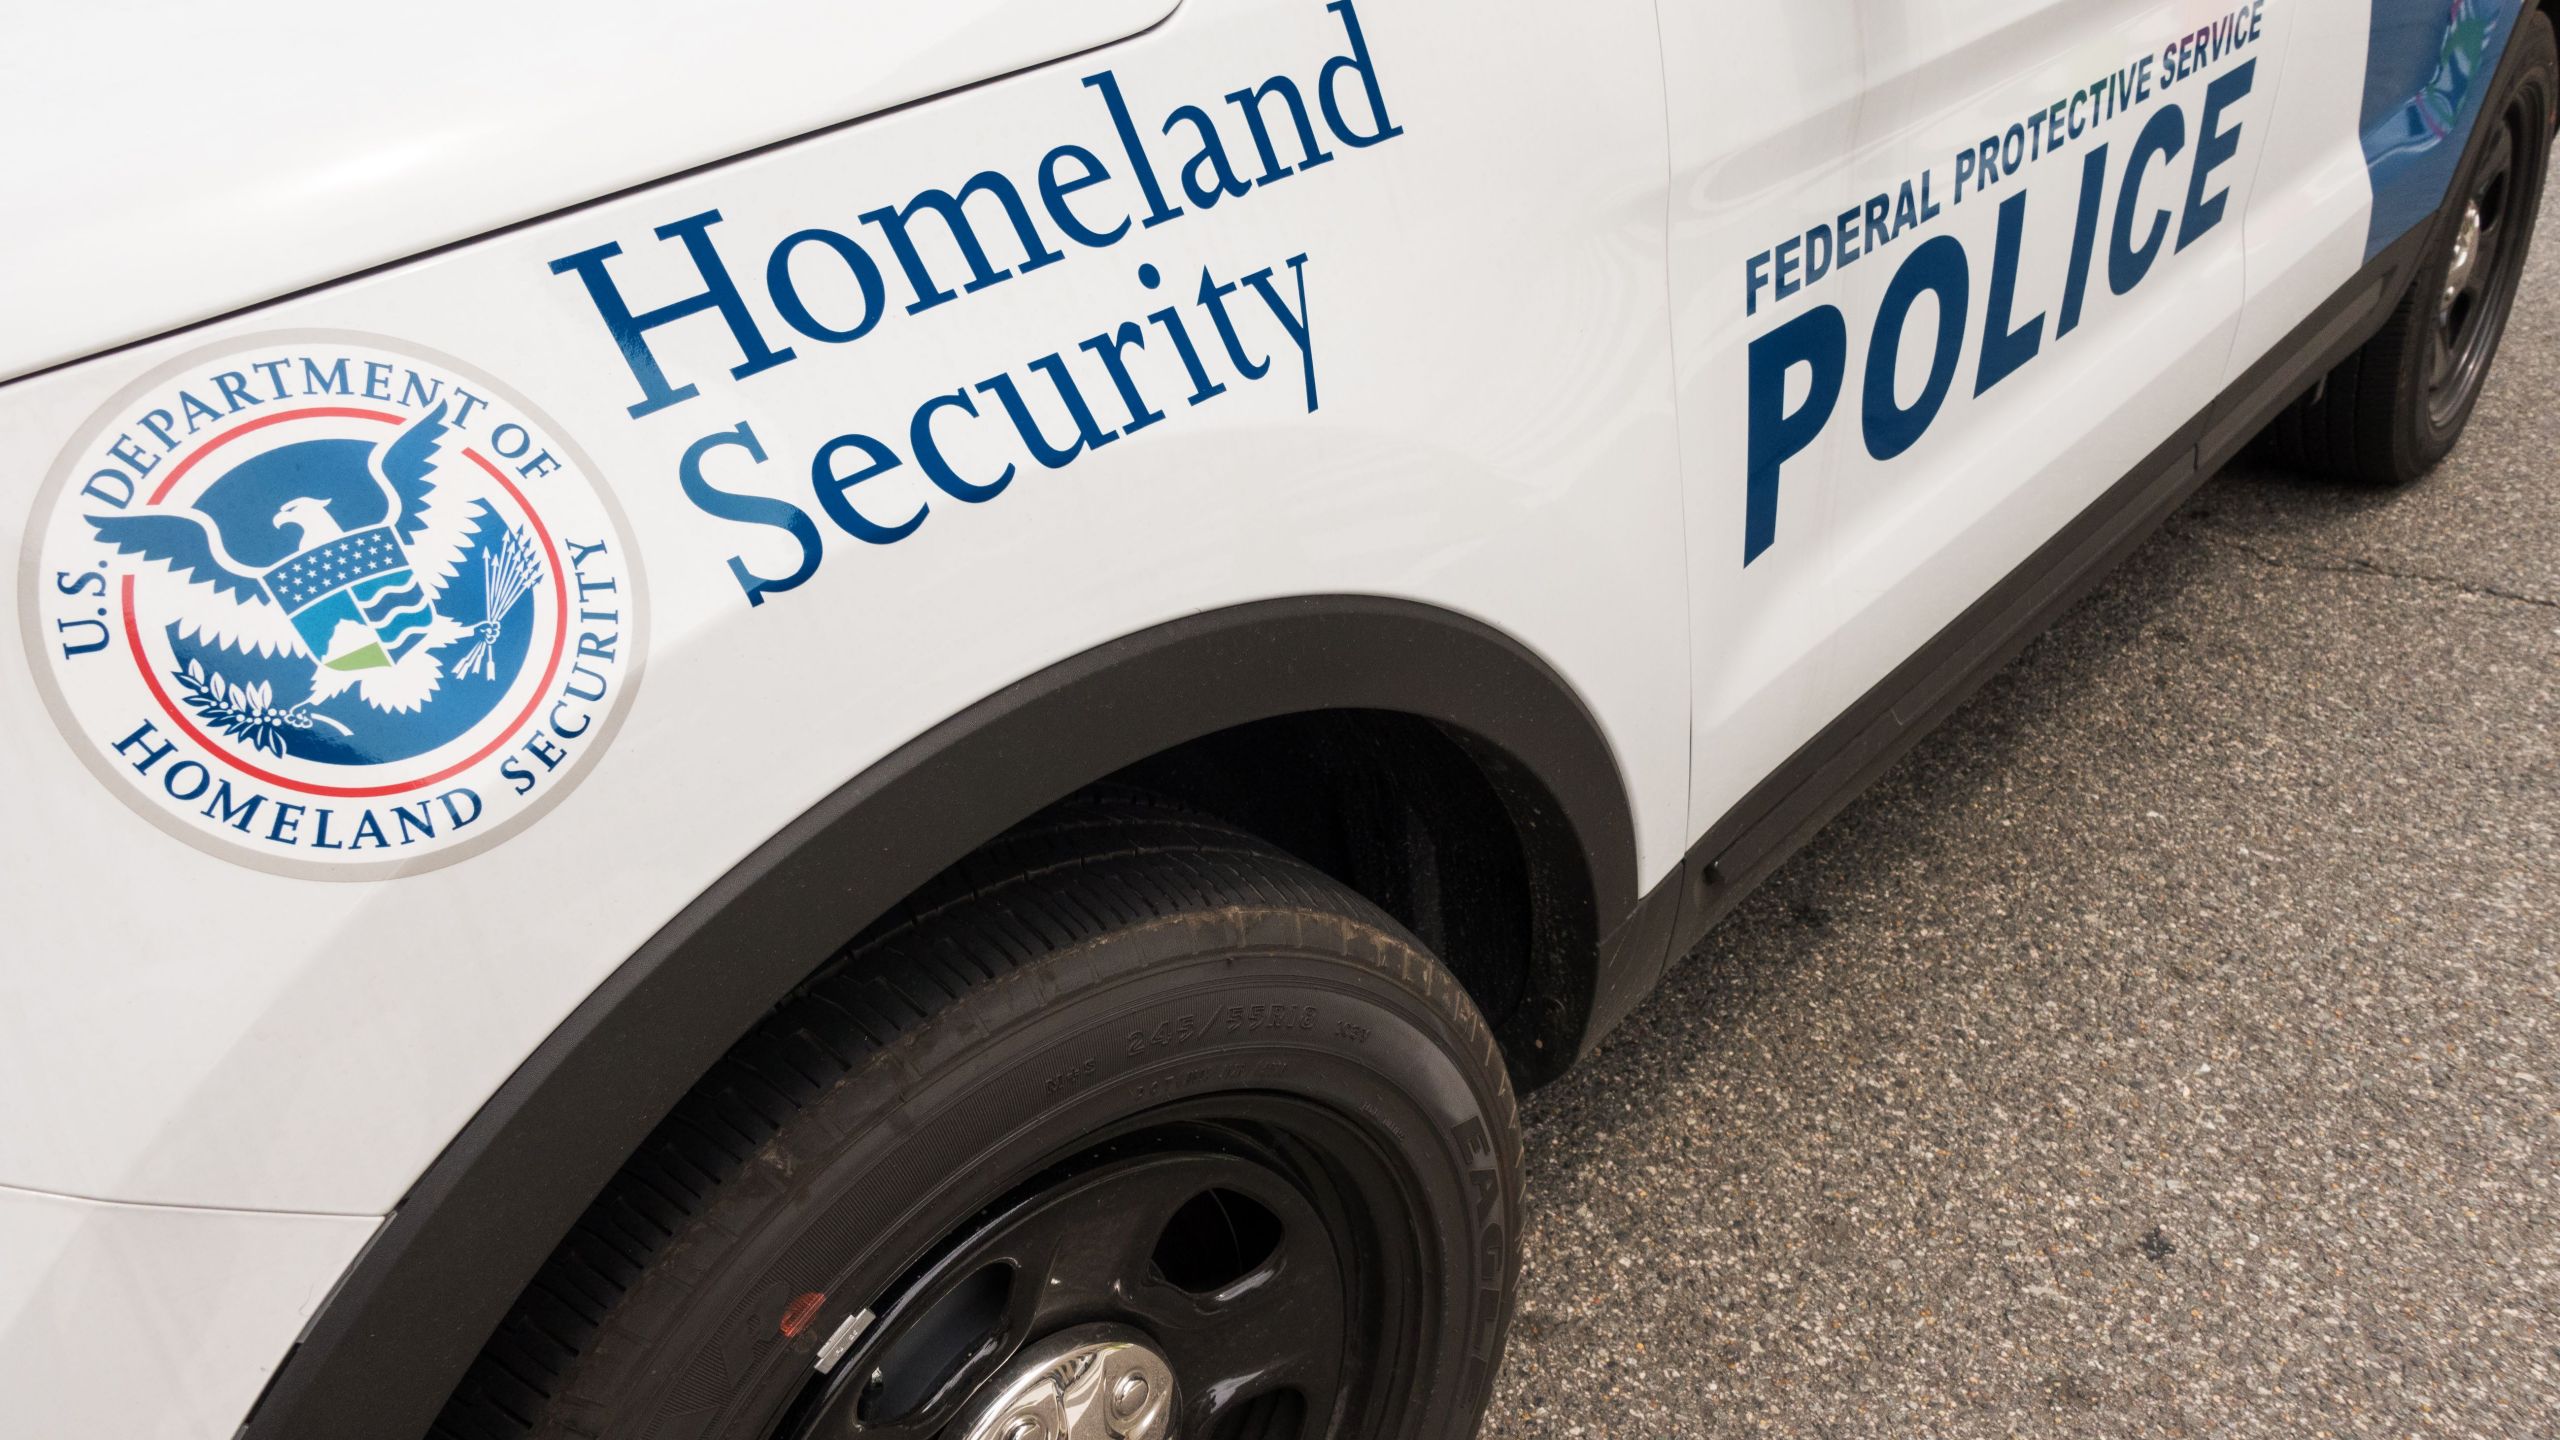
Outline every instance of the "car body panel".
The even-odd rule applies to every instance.
[[[1177,0],[1100,0],[1067,8],[1018,0],[950,0],[926,6],[644,3],[525,6],[474,0],[425,13],[292,0],[249,16],[217,7],[44,6],[14,16],[0,71],[0,107],[10,139],[0,176],[19,213],[47,217],[0,236],[0,378],[59,363],[917,98],[1120,38],[1159,21]]]
[[[0,688],[1,782],[23,817],[5,883],[19,943],[0,977],[0,1091],[56,1093],[60,1074],[91,1077],[58,1103],[0,1115],[0,1182],[163,1203],[381,1214],[548,1031],[703,887],[881,756],[968,704],[1113,636],[1219,606],[1312,592],[1404,597],[1483,619],[1564,674],[1608,734],[1634,808],[1643,884],[1675,861],[1685,840],[1686,712],[1681,560],[1660,233],[1661,100],[1650,9],[1639,0],[1596,7],[1534,51],[1420,10],[1358,8],[1396,135],[1181,217],[915,314],[892,306],[865,340],[835,346],[791,334],[762,289],[772,248],[811,226],[877,236],[857,215],[998,167],[1030,185],[1045,151],[1069,141],[1121,163],[1111,110],[1085,78],[1110,70],[1126,103],[1154,119],[1188,103],[1218,109],[1240,164],[1261,168],[1227,93],[1285,72],[1307,87],[1352,46],[1341,14],[1308,0],[1196,7],[1090,60],[1027,72],[0,391],[0,448],[13,474],[44,475],[84,417],[176,354],[248,335],[358,332],[457,357],[524,394],[579,444],[622,505],[645,572],[648,662],[621,729],[563,801],[493,849],[395,878],[339,882],[268,873],[171,837],[63,760],[62,735],[23,677]],[[919,403],[1062,351],[1104,406],[1117,403],[1077,342],[1170,304],[1194,314],[1203,270],[1226,282],[1303,254],[1317,404],[1293,346],[1257,295],[1234,319],[1249,357],[1278,356],[1261,381],[1240,380],[1203,318],[1195,326],[1228,388],[1193,406],[1174,354],[1130,352],[1168,417],[1050,472],[1027,459],[996,409],[940,420],[957,465],[984,476],[1010,456],[1023,472],[999,496],[964,504],[905,468],[853,492],[869,515],[930,514],[897,544],[863,544],[824,518],[810,479],[813,456],[837,434],[868,430],[905,449]],[[618,243],[610,274],[644,308],[701,288],[687,250],[654,228],[718,209],[709,233],[797,358],[739,381],[731,332],[707,311],[650,332],[656,360],[699,395],[634,419],[640,388],[581,280],[553,262]],[[807,583],[749,598],[738,575],[787,576],[804,554],[790,530],[718,518],[686,498],[684,456],[747,424],[769,461],[734,445],[702,452],[699,481],[792,504],[826,530]],[[86,620],[89,599],[17,585],[4,602],[22,634]],[[1575,96],[1576,123],[1561,129],[1508,97],[1545,88]],[[802,257],[809,303],[842,306],[821,268]],[[25,550],[23,507],[0,520],[0,549]],[[1143,214],[1144,200],[1123,177],[1110,200]],[[1358,76],[1337,71],[1344,105],[1361,107]],[[1535,205],[1503,180],[1539,176]],[[1074,197],[1100,224],[1102,190]]]
[[[1812,0],[1785,6],[1606,0],[1559,15],[1528,0],[1129,0],[1067,12],[989,0],[943,13],[618,12],[612,44],[569,65],[578,16],[508,17],[508,50],[457,26],[382,71],[436,78],[381,101],[353,58],[394,48],[381,20],[313,22],[260,73],[320,76],[298,103],[349,123],[292,130],[281,90],[239,99],[266,123],[147,191],[102,180],[223,89],[173,89],[23,163],[62,224],[17,238],[0,317],[0,427],[15,505],[0,508],[0,551],[22,557],[0,609],[32,665],[0,682],[0,784],[19,822],[0,837],[0,1093],[47,1097],[1,1110],[0,1230],[38,1237],[0,1281],[7,1332],[135,1284],[100,1267],[118,1249],[239,1306],[219,1340],[165,1341],[175,1374],[212,1377],[69,1426],[222,1435],[378,1218],[432,1188],[441,1154],[575,1012],[627,981],[626,961],[923,735],[1126,636],[1293,597],[1377,597],[1463,618],[1560,676],[1615,760],[1650,928],[1659,942],[1710,902],[1683,893],[1683,859],[1833,722],[2144,464],[2192,464],[2197,417],[2355,278],[2383,228],[2415,225],[2442,191],[2485,83],[2412,58],[2487,5],[2498,44],[2514,6],[2464,0],[2450,29],[2308,0]],[[487,374],[555,426],[620,511],[640,665],[570,790],[490,844],[335,877],[137,803],[117,748],[56,693],[74,627],[106,624],[106,582],[50,566],[48,516],[125,457],[194,355],[328,356],[376,342]],[[2000,184],[1956,198],[1955,155],[2142,59],[2184,73]],[[1889,221],[1912,180],[1913,223],[1861,261],[1783,285],[1779,248],[1884,196]],[[2137,220],[2161,216],[2160,249],[2116,292],[2110,238],[2136,137],[2176,106],[2181,140],[2147,159]],[[1898,341],[1877,328],[1925,246],[1965,264],[1952,361],[1931,349],[1941,299],[1913,299]],[[2373,125],[2433,95],[2455,127],[2386,156]],[[1759,347],[1826,307],[1841,320],[1836,361]],[[194,20],[137,52],[138,75],[178,75]],[[1802,414],[1827,364],[1840,392],[1824,422],[1760,447]],[[977,259],[919,201],[940,191],[992,253]],[[102,1363],[66,1339],[27,1351],[66,1377]],[[335,393],[422,430],[429,401]],[[1869,357],[1883,352],[1885,443],[1866,424]],[[53,17],[32,54],[57,53],[98,17]],[[154,207],[198,216],[184,246],[146,224]],[[1027,424],[1063,453],[1042,461],[1004,405],[1029,395]],[[455,451],[506,453],[463,412]],[[1951,372],[1926,421],[1919,376]],[[1009,179],[1027,222],[978,183]]]
[[[376,1229],[372,1219],[114,1204],[0,1187],[0,1389],[10,1396],[0,1433],[14,1438],[119,1435],[137,1440],[230,1434],[299,1332]]]

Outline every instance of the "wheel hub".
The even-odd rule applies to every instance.
[[[961,1440],[1168,1440],[1177,1406],[1177,1385],[1169,1363],[1139,1332],[1123,1327],[1098,1324],[1065,1331],[1025,1347],[1006,1370],[993,1377],[953,1432]]]
[[[2477,260],[2484,216],[2476,199],[2467,203],[2455,235],[2440,305],[2440,311],[2449,314],[2463,293],[2468,289]]]
[[[1103,1139],[1098,1148],[1038,1176],[937,1247],[938,1257],[838,1326],[765,1433],[775,1440],[1174,1440],[1192,1440],[1243,1424],[1263,1424],[1258,1433],[1293,1435],[1302,1415],[1327,1424],[1343,1407],[1390,1395],[1377,1372],[1399,1352],[1351,1341],[1362,1331],[1396,1332],[1413,1324],[1408,1273],[1381,1260],[1347,1271],[1365,1233],[1329,1171],[1298,1170],[1278,1142],[1239,1128],[1198,1124],[1169,1111],[1160,1124]],[[1278,1097],[1226,1096],[1215,1103],[1242,1124],[1264,1115],[1309,1126],[1331,1120]]]

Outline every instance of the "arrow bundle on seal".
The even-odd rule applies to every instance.
[[[484,618],[480,625],[478,642],[452,667],[451,674],[461,678],[476,668],[488,679],[496,677],[496,663],[491,650],[502,632],[501,621],[518,600],[544,576],[542,563],[520,526],[511,530],[497,548],[484,558]]]

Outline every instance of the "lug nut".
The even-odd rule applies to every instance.
[[[1047,1440],[1046,1428],[1037,1417],[1023,1414],[1010,1421],[1003,1431],[1003,1440]]]
[[[1113,1389],[1113,1407],[1116,1415],[1125,1418],[1135,1413],[1147,1400],[1151,1388],[1144,1374],[1132,1372],[1124,1375],[1117,1381]]]

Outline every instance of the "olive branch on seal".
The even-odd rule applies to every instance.
[[[308,702],[280,709],[274,706],[271,685],[263,679],[246,686],[233,684],[192,657],[173,675],[184,691],[183,701],[206,726],[223,735],[244,740],[259,750],[278,755],[285,754],[284,734],[288,730],[306,730],[319,723],[345,736],[352,733],[345,725],[309,709]]]

